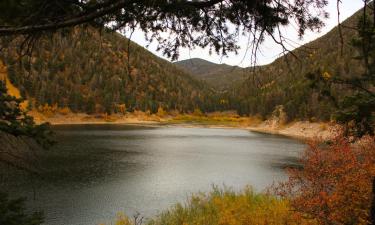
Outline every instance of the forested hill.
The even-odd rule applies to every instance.
[[[343,50],[341,55],[341,39],[337,28],[318,39],[301,47],[265,66],[258,67],[254,70],[212,63],[201,59],[193,59],[177,62],[176,65],[157,57],[145,49],[130,41],[130,54],[128,54],[128,40],[119,34],[91,28],[78,28],[40,39],[34,46],[32,57],[19,57],[16,50],[20,44],[15,41],[16,48],[4,48],[0,56],[7,66],[9,78],[20,89],[22,96],[30,100],[31,107],[37,108],[41,105],[57,105],[62,108],[67,107],[76,112],[98,113],[107,112],[116,112],[120,106],[125,106],[128,111],[138,110],[156,112],[159,106],[167,110],[177,110],[184,113],[199,108],[203,111],[234,110],[243,115],[252,115],[259,114],[265,117],[270,116],[277,106],[282,105],[289,119],[308,119],[329,120],[335,110],[332,103],[321,98],[317,91],[311,88],[311,81],[305,76],[310,72],[316,72],[320,75],[329,76],[355,76],[362,68],[355,58],[357,54],[350,44],[357,32],[351,28],[356,27],[360,14],[356,13],[342,24]],[[334,93],[339,98],[346,95],[345,89]],[[217,90],[212,91],[207,84]]]
[[[341,39],[338,26],[325,35],[311,42],[276,60],[271,64],[257,68],[256,73],[250,75],[248,81],[232,89],[229,95],[231,107],[237,109],[240,114],[259,114],[263,116],[269,116],[274,110],[276,106],[282,105],[288,116],[289,120],[298,119],[308,119],[329,120],[335,109],[330,101],[326,101],[317,91],[311,88],[311,79],[306,78],[308,73],[313,72],[319,76],[328,78],[332,76],[355,76],[361,69],[359,61],[355,59],[358,54],[351,45],[352,40],[357,36],[355,28],[356,27],[361,14],[357,13],[342,23],[343,52],[341,53]],[[347,89],[334,88],[337,92],[333,94],[339,99],[347,93]]]
[[[119,107],[125,104],[127,111],[138,110],[156,112],[159,106],[167,110],[177,110],[181,112],[192,111],[196,108],[208,110],[211,102],[210,95],[202,83],[194,79],[188,74],[169,62],[157,57],[143,48],[132,42],[130,44],[130,54],[128,54],[128,40],[118,33],[102,31],[92,28],[77,28],[41,39],[34,45],[32,57],[24,56],[21,60],[16,50],[19,46],[19,42],[14,43],[15,47],[1,51],[1,58],[5,63],[8,69],[8,76],[19,89],[24,97],[33,100],[31,107],[38,107],[47,104],[52,105],[56,104],[60,107],[67,107],[76,112],[98,113],[103,112],[115,112]]]
[[[239,83],[243,81],[248,77],[248,73],[250,69],[247,69],[235,66],[232,66],[224,64],[218,64],[207,61],[203,59],[197,58],[191,58],[193,59],[182,60],[175,63],[177,65],[181,68],[188,72],[193,76],[198,79],[205,81],[209,85],[215,89],[221,91],[229,89],[234,84]]]

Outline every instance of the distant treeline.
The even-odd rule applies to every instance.
[[[241,115],[259,115],[265,118],[271,115],[277,106],[282,105],[289,119],[329,120],[335,111],[335,102],[322,95],[320,91],[313,88],[313,76],[329,77],[337,75],[352,76],[362,70],[359,62],[353,57],[357,54],[350,42],[356,34],[355,30],[345,27],[355,27],[359,16],[356,14],[343,23],[344,52],[341,54],[340,36],[336,28],[322,37],[296,50],[268,65],[249,70],[249,78],[240,84],[234,84],[226,91],[216,91],[208,84],[194,78],[171,63],[157,57],[145,49],[116,33],[90,28],[78,28],[44,37],[36,42],[31,56],[20,57],[19,50],[20,41],[12,41],[13,47],[4,49],[1,53],[1,58],[7,66],[9,78],[21,90],[22,96],[31,100],[29,108],[37,109],[47,104],[50,106],[55,105],[60,108],[68,108],[74,112],[99,113],[112,113],[139,110],[155,113],[160,107],[167,111],[192,112],[196,109],[206,112],[229,110],[235,110]],[[337,85],[332,92],[337,100],[346,95],[350,91]]]
[[[180,112],[191,112],[198,108],[205,112],[219,110],[220,100],[215,97],[210,89],[206,88],[205,84],[196,80],[170,63],[157,57],[143,48],[128,40],[119,34],[105,31],[99,31],[93,28],[77,28],[72,30],[42,38],[35,43],[32,55],[20,56],[19,50],[20,41],[12,41],[13,47],[5,49],[1,52],[1,57],[8,68],[8,75],[11,80],[20,90],[24,98],[31,99],[29,108],[37,108],[46,104],[51,106],[56,104],[60,108],[68,107],[74,112],[99,113],[115,113],[119,107],[125,107],[127,111],[140,110],[155,113],[160,106],[169,111],[176,110]]]
[[[317,79],[328,80],[334,77],[348,78],[349,77],[353,78],[359,75],[364,71],[360,61],[356,58],[360,53],[353,48],[352,41],[357,35],[356,29],[360,13],[357,13],[344,22],[342,26],[342,34],[344,45],[341,45],[341,38],[337,27],[322,37],[299,48],[268,65],[256,68],[255,72],[249,75],[249,79],[245,82],[231,89],[225,96],[229,99],[230,107],[237,110],[239,114],[258,114],[264,117],[270,116],[277,105],[282,105],[287,115],[289,120],[299,119],[316,120],[330,120],[336,110],[336,104],[341,101],[343,97],[348,95],[353,91],[345,85],[336,84],[329,87],[322,87],[318,88],[314,87]],[[343,51],[341,54],[341,47],[343,47]]]

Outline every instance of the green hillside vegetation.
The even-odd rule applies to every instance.
[[[271,64],[254,68],[244,68],[212,63],[202,59],[195,58],[175,63],[195,77],[204,81],[215,89],[220,90],[218,98],[225,103],[222,109],[235,110],[241,115],[259,115],[263,118],[267,118],[274,113],[276,108],[285,110],[288,121],[297,120],[328,121],[336,111],[337,103],[353,91],[343,85],[334,84],[328,90],[333,97],[322,96],[322,90],[312,89],[314,79],[330,79],[331,77],[352,78],[362,73],[364,69],[357,57],[360,53],[352,46],[353,39],[357,37],[356,26],[362,13],[358,12],[342,23],[342,40],[337,26],[325,35],[277,59]],[[319,76],[319,78],[310,76]]]
[[[0,57],[7,65],[9,78],[21,91],[22,96],[29,99],[31,108],[39,108],[45,105],[56,105],[60,108],[68,108],[74,112],[99,113],[112,113],[139,110],[146,112],[156,113],[161,106],[166,112],[176,110],[181,113],[192,112],[196,109],[206,112],[229,110],[234,110],[241,115],[258,115],[263,118],[269,117],[280,104],[290,120],[330,120],[335,110],[335,102],[331,101],[312,88],[312,80],[305,75],[313,72],[323,77],[346,76],[351,77],[362,72],[361,63],[355,57],[359,53],[351,46],[352,39],[357,36],[355,28],[360,15],[359,12],[342,23],[343,51],[341,55],[341,39],[337,28],[318,39],[299,48],[267,65],[252,69],[213,63],[197,58],[176,62],[175,65],[157,57],[145,49],[130,41],[130,59],[128,64],[128,40],[119,34],[91,28],[77,28],[70,31],[65,31],[40,40],[36,43],[32,56],[20,58],[16,47],[3,49]],[[350,93],[349,89],[335,85],[331,90],[334,97],[338,99]],[[19,42],[15,41],[13,46],[19,46]]]
[[[271,115],[277,105],[282,105],[287,114],[289,120],[300,119],[306,119],[329,120],[335,109],[332,101],[325,99],[315,90],[311,89],[312,83],[305,75],[314,72],[320,74],[323,78],[328,79],[334,76],[352,77],[356,74],[360,74],[363,69],[359,61],[355,58],[358,54],[350,43],[357,34],[355,28],[361,13],[357,13],[342,23],[343,51],[341,55],[341,40],[338,26],[322,37],[299,48],[276,60],[271,64],[257,68],[255,73],[250,74],[249,79],[242,84],[238,85],[228,92],[226,98],[228,98],[230,103],[230,107],[236,109],[241,114],[259,114],[264,117]],[[349,93],[349,90],[336,85],[332,90],[334,96],[339,99]]]
[[[203,83],[196,80],[170,63],[157,57],[143,48],[132,42],[130,44],[130,58],[128,62],[128,40],[119,34],[112,32],[102,31],[92,28],[74,28],[76,29],[59,33],[40,39],[35,43],[32,55],[20,58],[16,47],[20,45],[19,41],[13,41],[12,46],[1,51],[1,58],[8,67],[8,75],[12,81],[20,90],[23,97],[35,100],[30,102],[30,107],[37,108],[46,104],[51,106],[56,104],[60,108],[68,108],[74,112],[101,113],[111,113],[125,110],[129,111],[140,110],[155,113],[159,106],[169,111],[174,110],[181,112],[189,112],[199,107],[202,111],[212,110],[213,101],[211,93],[207,91]]]
[[[188,72],[194,77],[201,80],[205,81],[209,85],[218,91],[222,91],[226,90],[235,84],[239,83],[245,80],[248,76],[248,74],[251,69],[249,68],[243,68],[236,66],[231,66],[224,64],[218,64],[207,61],[202,59],[196,58],[191,58],[193,59],[182,60],[175,63],[178,66]]]

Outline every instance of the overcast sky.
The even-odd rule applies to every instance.
[[[217,63],[223,63],[231,65],[244,66],[250,66],[250,60],[249,55],[245,55],[247,43],[247,38],[244,37],[239,40],[239,46],[243,46],[237,55],[230,53],[228,57],[224,57],[214,54],[210,55],[206,49],[197,48],[193,50],[185,49],[181,49],[179,60],[182,60],[192,58],[202,58],[209,61]],[[313,40],[323,35],[337,25],[337,19],[336,0],[328,0],[329,4],[327,10],[330,16],[325,22],[326,26],[322,29],[320,33],[307,32],[301,41],[298,37],[296,30],[291,26],[285,28],[285,34],[294,42],[293,46],[289,46],[289,48],[297,47],[303,44]],[[268,64],[280,56],[281,48],[269,38],[261,45],[261,51],[258,55],[257,61],[259,65]],[[363,6],[363,0],[343,0],[340,9],[340,19],[342,21],[349,17]],[[132,40],[145,48],[147,43],[144,38],[144,34],[138,30],[132,34]],[[147,49],[160,57],[167,59],[161,55],[161,52],[156,52],[156,43],[152,43]]]

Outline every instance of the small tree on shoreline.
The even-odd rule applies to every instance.
[[[45,123],[40,125],[36,125],[32,117],[27,115],[27,113],[22,110],[20,106],[22,100],[8,94],[7,89],[4,82],[0,81],[0,131],[1,131],[17,136],[21,135],[28,136],[36,140],[42,147],[47,148],[54,143],[51,138],[51,131],[49,128],[49,124]]]

